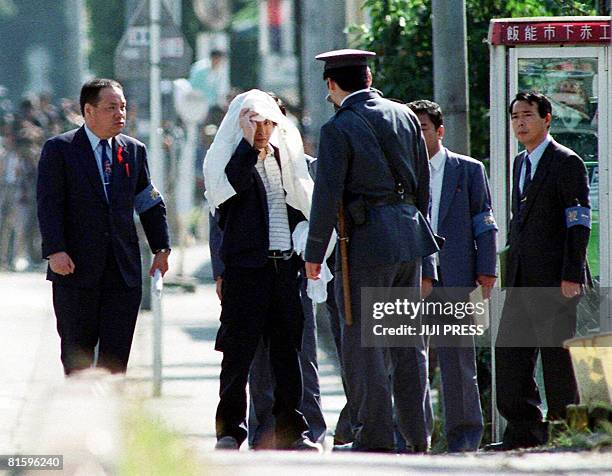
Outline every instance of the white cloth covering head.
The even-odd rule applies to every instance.
[[[239,123],[239,114],[242,109],[248,109],[257,113],[261,116],[258,120],[268,119],[277,124],[269,142],[278,148],[282,170],[283,186],[286,192],[286,203],[301,212],[309,219],[313,187],[313,182],[308,172],[301,136],[295,125],[283,115],[274,99],[263,91],[254,89],[239,95],[230,103],[228,111],[223,119],[212,143],[206,154],[203,167],[206,191],[205,195],[213,210],[236,194],[225,173],[225,169],[232,155],[243,137],[243,133]]]

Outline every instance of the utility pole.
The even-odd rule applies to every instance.
[[[164,170],[161,149],[161,137],[160,132],[162,115],[161,104],[161,95],[160,84],[161,80],[160,61],[160,53],[161,31],[160,25],[161,7],[161,0],[150,0],[150,92],[150,128],[149,149],[151,173],[153,180],[157,187],[162,193],[165,189],[164,184]]]
[[[434,98],[441,107],[444,115],[445,127],[444,143],[448,148],[461,154],[470,155],[469,124],[469,98],[467,74],[467,34],[465,0],[432,0],[433,52],[434,80]]]
[[[307,134],[316,151],[321,126],[334,114],[333,106],[325,100],[327,93],[323,77],[323,63],[314,59],[317,54],[330,50],[346,48],[345,21],[345,1],[327,2],[323,9],[319,0],[302,0],[300,4],[302,21],[301,32],[302,36],[301,47],[302,62],[304,114],[307,119]]]

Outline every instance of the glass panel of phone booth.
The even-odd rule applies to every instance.
[[[592,209],[592,225],[591,236],[588,248],[588,263],[594,279],[598,283],[599,273],[599,221],[598,152],[598,57],[518,57],[517,62],[517,90],[536,90],[543,93],[552,101],[553,117],[551,128],[551,133],[555,140],[577,152],[586,163],[590,182],[590,202]],[[581,306],[579,314],[578,333],[583,334],[598,330],[599,326],[598,312],[589,312],[588,298]]]

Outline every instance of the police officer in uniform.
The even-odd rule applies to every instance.
[[[340,109],[321,129],[317,172],[305,259],[308,278],[317,279],[329,239],[341,206],[350,211],[348,253],[353,325],[344,325],[342,332],[342,356],[354,433],[352,451],[395,451],[392,395],[400,431],[414,451],[425,452],[429,444],[431,416],[428,411],[427,359],[422,341],[408,347],[361,347],[361,287],[411,287],[418,290],[423,281],[429,290],[436,275],[431,256],[438,248],[426,219],[429,201],[429,175],[428,158],[418,119],[407,106],[387,100],[370,87],[372,77],[366,61],[375,53],[359,50],[339,50],[318,55],[317,59],[325,61],[324,79],[331,99]],[[343,311],[343,285],[338,281],[336,287],[337,302]],[[422,275],[422,259],[428,256],[426,269]]]

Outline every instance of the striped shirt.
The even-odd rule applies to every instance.
[[[275,158],[273,149],[269,148],[267,156],[263,161],[258,159],[255,167],[261,178],[266,191],[269,217],[269,249],[285,251],[292,249],[292,245],[285,197],[285,193],[282,182],[281,170]]]

